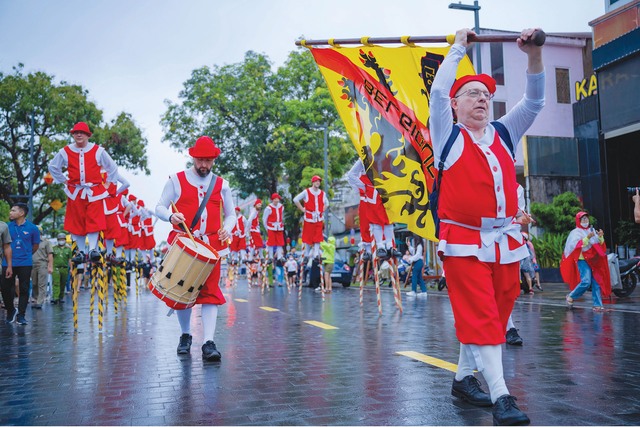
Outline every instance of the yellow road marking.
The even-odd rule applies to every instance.
[[[446,361],[429,356],[417,352],[411,351],[401,351],[395,353],[401,355],[438,367],[455,373],[457,370],[457,365]]]
[[[318,327],[324,329],[329,330],[340,329],[338,328],[321,322],[309,320],[308,321],[304,321],[304,323],[310,324],[310,325]]]
[[[278,309],[266,306],[262,306],[258,308],[265,310],[266,311],[273,312],[280,311]]]
[[[248,300],[239,298],[236,298],[235,301],[240,302],[248,302]]]

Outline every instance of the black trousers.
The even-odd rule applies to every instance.
[[[7,318],[13,315],[15,308],[14,309],[15,287],[15,279],[18,278],[19,284],[19,292],[18,315],[25,315],[29,297],[29,289],[32,266],[13,266],[13,273],[11,277],[6,278],[3,271],[1,285],[1,290],[4,303],[7,310]]]

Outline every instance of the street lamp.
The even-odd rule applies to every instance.
[[[478,36],[480,31],[479,20],[479,11],[481,8],[478,4],[478,0],[474,0],[474,4],[472,5],[462,4],[461,2],[455,3],[450,3],[448,8],[461,10],[472,11],[474,12],[474,18],[475,24],[474,31]],[[482,71],[481,60],[480,47],[480,43],[476,43],[476,62],[476,71],[479,75]]]
[[[328,187],[328,125],[329,124],[325,123],[321,126],[317,127],[312,127],[312,129],[317,130],[323,129],[324,134],[323,150],[324,164],[324,191],[327,198],[329,198]],[[330,231],[330,214],[325,215],[325,229],[328,237]]]

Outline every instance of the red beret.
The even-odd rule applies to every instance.
[[[74,125],[74,126],[70,131],[71,135],[75,132],[82,132],[88,135],[89,136],[93,135],[92,134],[87,123],[83,122],[79,122]]]
[[[262,203],[262,200],[260,199],[256,199],[254,202],[254,206],[258,206],[257,205]]]
[[[280,195],[277,193],[273,193],[271,196],[271,200],[277,199],[281,199]]]
[[[241,208],[238,206],[236,206],[235,209],[235,211],[241,211]]]
[[[490,93],[494,95],[496,88],[496,81],[490,76],[486,74],[479,74],[475,75],[467,75],[460,78],[455,81],[450,91],[450,97],[453,98],[462,86],[469,82],[473,81],[477,81],[485,85]]]
[[[214,141],[210,137],[206,136],[202,136],[197,139],[195,145],[189,149],[189,156],[196,158],[217,158],[221,152],[220,148],[215,145]]]
[[[316,175],[314,175],[311,179],[311,181],[312,183],[316,181],[322,181],[322,178],[320,176]]]

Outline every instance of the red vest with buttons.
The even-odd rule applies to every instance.
[[[518,208],[517,185],[515,178],[515,165],[514,160],[501,141],[496,131],[492,145],[483,147],[474,143],[466,130],[462,128],[459,137],[464,139],[464,147],[461,157],[450,167],[443,171],[443,176],[439,199],[438,212],[439,217],[476,227],[481,226],[481,218],[502,218],[516,216]],[[490,167],[487,160],[487,156],[495,156],[499,165]],[[496,194],[504,193],[504,203],[499,206]]]
[[[221,192],[223,179],[219,177],[215,177],[216,181],[210,197],[199,221],[201,223],[194,225],[194,230],[201,229],[201,224],[205,221],[204,214],[206,210],[206,217],[205,234],[209,236],[209,244],[218,251],[228,248],[228,241],[222,242],[216,236],[222,225],[223,200]],[[206,188],[199,189],[188,182],[185,172],[183,171],[176,174],[181,188],[179,197],[175,204],[177,208],[185,217],[185,223],[190,226],[206,193]],[[175,232],[184,232],[179,225],[173,226]]]
[[[67,157],[68,189],[72,194],[75,190],[75,185],[84,184],[93,184],[91,189],[93,194],[92,197],[100,199],[107,196],[107,189],[102,185],[103,181],[101,171],[101,167],[98,163],[97,158],[98,150],[101,148],[95,143],[92,148],[85,152],[75,152],[68,146],[64,147]]]
[[[232,231],[232,235],[233,234],[240,238],[246,237],[246,232],[245,217],[241,215],[240,215],[238,216],[237,217],[237,221]]]
[[[258,211],[257,214],[255,216],[252,220],[250,226],[250,231],[256,233],[260,233],[260,214]]]
[[[365,174],[360,176],[360,180],[365,186],[365,190],[360,190],[360,199],[363,204],[364,202],[366,207],[365,211],[367,215],[369,223],[379,225],[386,225],[390,224],[383,202],[378,192],[367,175]]]
[[[304,221],[314,223],[323,221],[323,216],[325,208],[324,203],[324,191],[320,190],[320,193],[317,195],[313,194],[310,189],[307,189],[307,199],[304,205],[305,210]]]
[[[269,203],[270,213],[267,217],[267,230],[277,231],[284,230],[283,223],[283,211],[284,205],[280,204],[277,208],[272,204]]]

